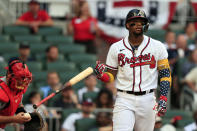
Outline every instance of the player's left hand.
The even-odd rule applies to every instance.
[[[158,104],[158,114],[156,115],[160,116],[164,116],[167,110],[167,97],[163,96],[161,96]]]

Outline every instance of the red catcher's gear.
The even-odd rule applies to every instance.
[[[26,64],[24,64],[20,61],[19,60],[15,60],[11,62],[7,68],[8,70],[7,76],[6,77],[8,86],[13,89],[16,90],[22,90],[26,91],[28,86],[32,80],[32,74],[29,70]]]
[[[4,97],[3,99],[2,94],[4,95],[6,94],[7,96],[4,101],[7,101],[7,98],[9,98],[8,105],[6,105],[6,107],[2,110],[0,112],[0,116],[13,116],[15,113],[22,99],[22,95],[26,92],[24,91],[12,91],[12,89],[7,86],[6,83],[1,80],[0,81],[0,88],[1,88],[0,92],[0,96],[3,102]],[[0,128],[5,128],[6,124],[0,124]]]

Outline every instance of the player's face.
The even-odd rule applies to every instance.
[[[143,25],[145,25],[145,21],[144,20],[140,18],[135,18],[137,19],[134,19],[131,21],[126,24],[128,25],[126,25],[130,33],[134,34],[135,35],[142,35],[143,33]]]

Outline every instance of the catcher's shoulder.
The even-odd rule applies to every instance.
[[[0,102],[8,103],[9,102],[9,98],[7,94],[2,88],[0,85]]]

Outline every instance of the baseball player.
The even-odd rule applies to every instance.
[[[104,82],[108,82],[113,81],[116,76],[116,81],[117,95],[113,111],[113,131],[153,131],[154,126],[155,122],[155,118],[157,113],[156,106],[156,102],[154,94],[154,91],[157,87],[159,76],[160,82],[160,95],[158,106],[158,115],[161,116],[165,114],[166,110],[167,96],[168,90],[171,84],[171,77],[169,65],[168,60],[168,55],[164,45],[160,42],[145,35],[142,33],[148,30],[149,23],[144,11],[137,9],[132,9],[127,15],[125,25],[126,29],[129,31],[129,35],[119,41],[115,43],[110,47],[105,65],[98,62],[96,68],[95,66],[95,71],[99,79]],[[107,72],[104,72],[106,66],[107,68]]]
[[[5,128],[6,124],[11,123],[23,123],[27,122],[31,120],[31,118],[29,118],[25,117],[24,113],[26,112],[22,106],[21,105],[22,97],[23,95],[26,91],[28,86],[32,79],[32,75],[30,71],[28,69],[27,65],[23,63],[17,58],[12,58],[9,62],[9,64],[7,68],[6,66],[7,72],[6,77],[1,78],[0,81],[0,131],[4,131],[3,129]]]

